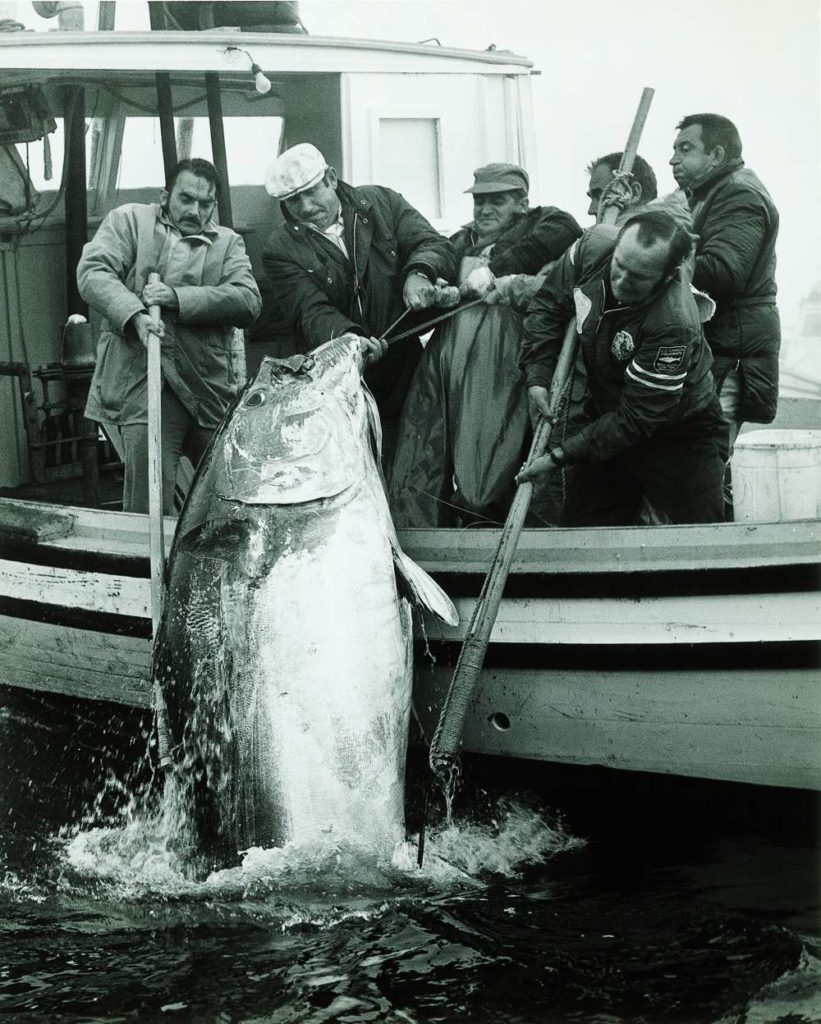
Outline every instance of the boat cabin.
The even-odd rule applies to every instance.
[[[384,183],[403,193],[438,228],[449,233],[471,217],[470,198],[463,193],[475,167],[493,160],[509,160],[535,171],[535,148],[530,109],[530,61],[510,53],[449,50],[434,43],[409,44],[325,38],[302,32],[294,4],[281,3],[151,3],[152,30],[139,32],[99,29],[0,33],[0,239],[4,308],[0,337],[0,404],[8,442],[0,447],[0,488],[81,472],[82,381],[90,375],[79,366],[78,345],[93,354],[94,313],[90,328],[64,327],[71,314],[89,315],[77,292],[75,270],[83,245],[111,209],[124,203],[156,201],[165,179],[165,168],[184,156],[201,156],[213,161],[228,184],[218,210],[219,221],[240,231],[260,282],[262,249],[280,213],[262,185],[266,169],[282,149],[307,140],[318,146],[343,179],[355,184]],[[266,352],[265,317],[248,339],[248,363],[254,367]],[[94,467],[87,453],[86,474]]]

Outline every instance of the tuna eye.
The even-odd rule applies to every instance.
[[[261,390],[255,390],[247,398],[245,402],[246,407],[254,407],[262,405],[265,400],[265,393]]]

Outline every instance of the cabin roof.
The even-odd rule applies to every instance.
[[[21,32],[0,34],[0,74],[5,83],[26,82],[68,71],[81,71],[85,79],[108,78],[112,71],[231,72],[245,71],[249,53],[265,73],[414,73],[528,75],[532,69],[532,61],[504,50],[478,51],[448,48],[427,44],[270,33],[247,33],[229,30],[201,32],[158,31],[124,32]],[[234,46],[245,53],[225,50]]]

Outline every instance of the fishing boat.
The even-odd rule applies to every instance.
[[[147,32],[115,30],[111,4],[100,3],[100,25],[88,31],[76,22],[78,4],[42,4],[65,23],[57,30],[0,33],[0,259],[5,307],[0,358],[0,403],[6,431],[0,461],[0,683],[5,687],[136,709],[150,709],[151,605],[147,517],[117,511],[117,451],[81,415],[93,363],[94,320],[67,322],[71,314],[87,316],[73,274],[82,246],[108,211],[123,202],[155,200],[166,164],[186,154],[211,156],[230,188],[220,204],[220,221],[242,232],[255,270],[278,213],[259,182],[276,149],[303,141],[315,142],[347,181],[391,183],[444,232],[469,219],[462,190],[476,166],[500,158],[536,170],[529,60],[504,51],[464,51],[439,46],[326,38],[304,33],[294,4],[154,4]],[[821,530],[817,502],[808,513],[715,525],[523,530],[464,733],[464,749],[480,754],[805,789],[821,789],[821,681],[819,675]],[[402,547],[443,585],[460,610],[460,627],[420,621],[415,702],[423,731],[432,730],[500,533],[495,529],[404,531]],[[817,429],[819,402],[799,397],[782,403],[775,429]],[[248,340],[248,363],[257,362],[273,342],[263,329]],[[818,469],[807,471],[802,490],[817,488]],[[176,520],[167,518],[164,543],[170,546]]]

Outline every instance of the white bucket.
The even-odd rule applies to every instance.
[[[733,507],[735,520],[743,522],[767,522],[818,518],[821,511],[821,430],[771,429],[746,432],[738,435],[732,460]]]

